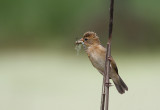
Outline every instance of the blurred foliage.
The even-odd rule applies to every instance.
[[[82,37],[83,33],[87,31],[95,31],[100,37],[103,44],[105,44],[107,38],[109,13],[109,0],[103,0],[102,1],[96,0],[60,0],[16,0],[0,0],[0,42],[1,48],[19,47],[45,47],[64,48],[68,50],[72,50],[74,45],[74,41],[78,38]],[[160,8],[159,6],[160,1],[156,0],[155,1],[135,0],[123,0],[119,1],[115,1],[114,21],[113,42],[113,48],[117,49],[132,49],[144,49],[148,50],[155,49],[160,47],[160,30],[159,32],[160,24],[160,16],[159,12]]]

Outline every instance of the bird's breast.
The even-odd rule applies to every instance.
[[[95,48],[94,50],[89,50],[88,55],[89,58],[93,66],[99,70],[100,71],[104,72],[105,62],[105,53],[101,50],[98,48],[99,49]]]

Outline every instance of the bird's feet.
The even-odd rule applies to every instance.
[[[108,57],[108,60],[111,61],[112,61],[112,57]]]
[[[107,87],[109,87],[113,86],[110,82],[109,83],[105,83],[106,88]]]

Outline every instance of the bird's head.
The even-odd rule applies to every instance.
[[[76,44],[83,44],[88,47],[92,46],[93,45],[99,45],[100,43],[99,37],[95,34],[97,33],[91,32],[86,32],[86,34],[85,32],[83,36],[80,40],[76,41]]]

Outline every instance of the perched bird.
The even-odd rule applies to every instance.
[[[95,34],[97,33],[91,32],[86,32],[83,37],[83,38],[79,39],[81,40],[76,41],[76,44],[83,44],[85,46],[85,50],[93,66],[103,75],[104,75],[105,69],[105,64],[106,52],[106,48],[103,47],[100,42],[99,37]],[[119,93],[121,94],[125,93],[125,89],[126,90],[128,91],[128,87],[127,86],[124,82],[119,75],[118,70],[118,69],[114,60],[112,57],[107,58],[109,59],[111,63],[110,64],[110,69],[111,67],[110,71],[111,70],[109,74],[109,78],[112,79]]]

